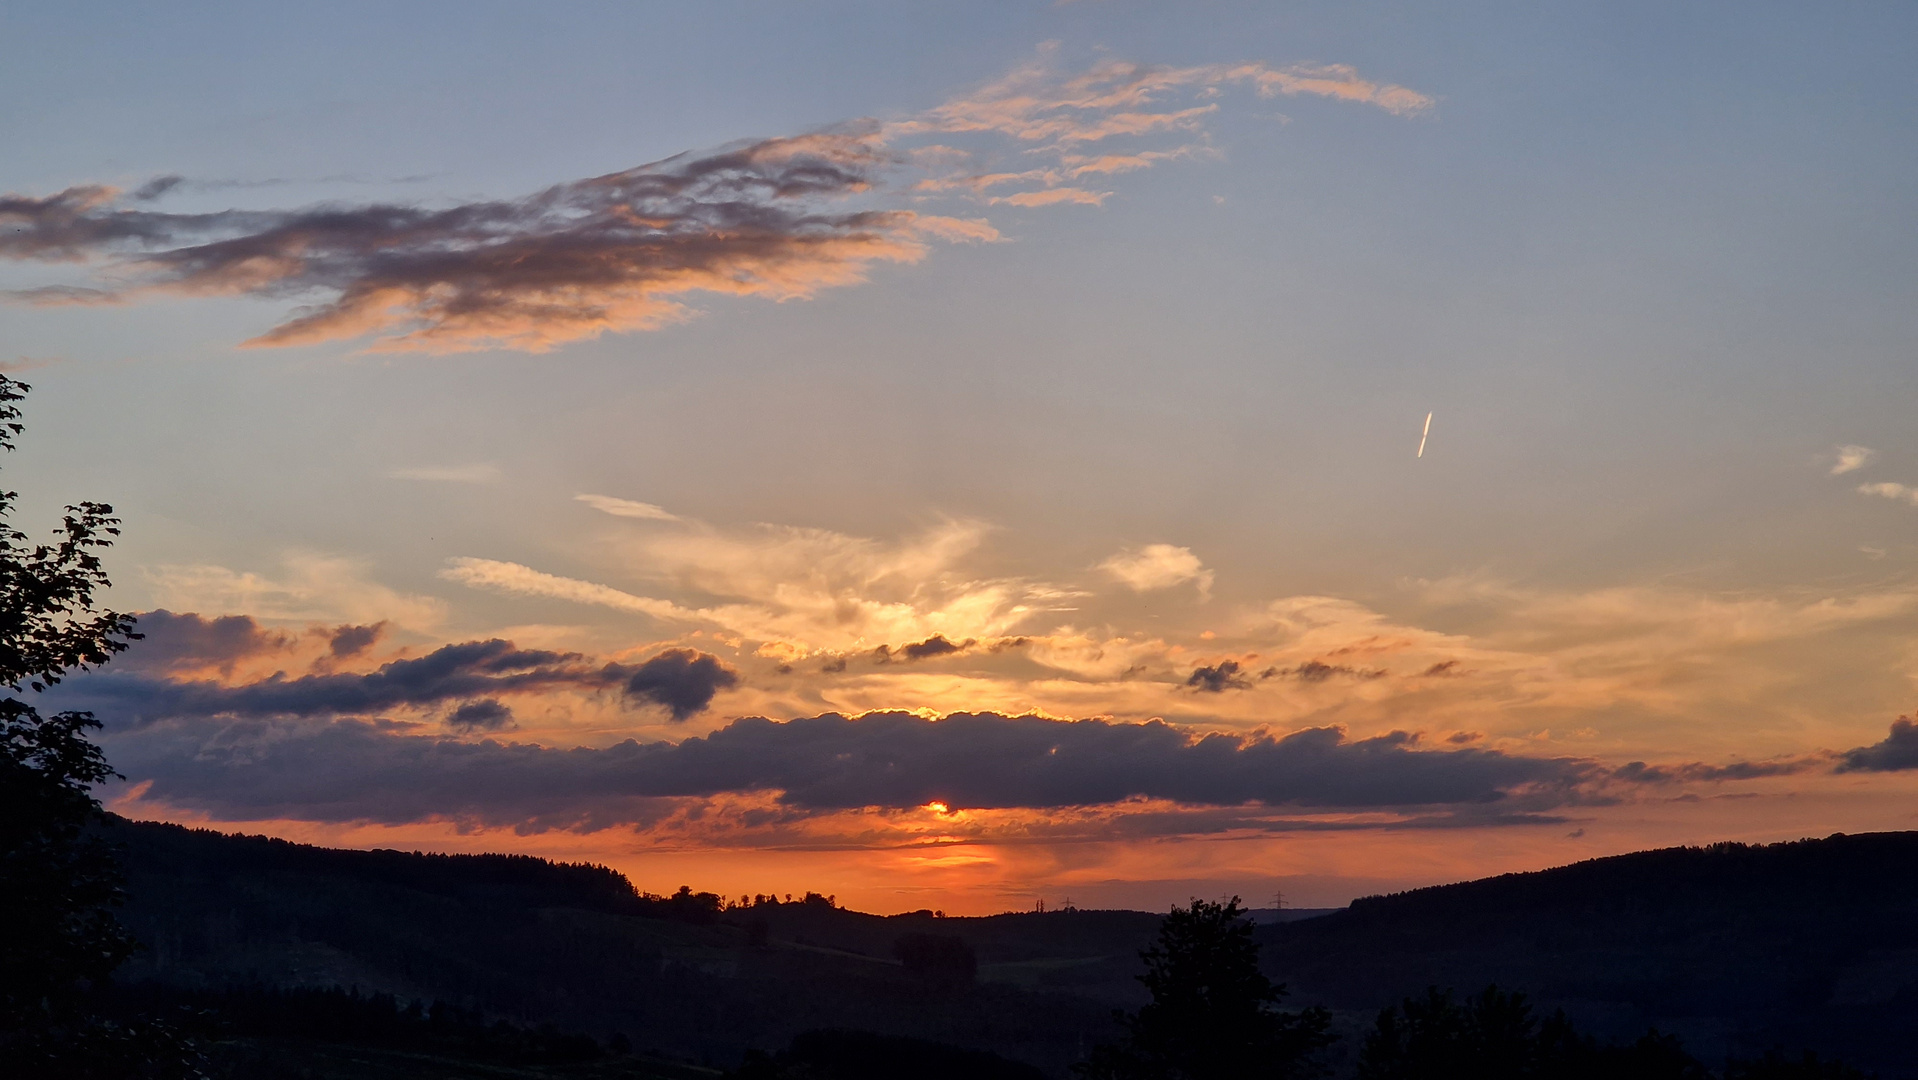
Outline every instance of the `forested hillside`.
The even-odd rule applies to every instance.
[[[750,1050],[777,1051],[808,1030],[853,1029],[1002,1055],[1062,1078],[1088,1048],[1115,1036],[1112,1010],[1142,1004],[1139,953],[1158,929],[1159,913],[1072,910],[957,919],[922,911],[885,917],[849,911],[818,895],[727,904],[707,893],[645,896],[614,871],[520,857],[340,851],[149,823],[116,823],[108,833],[125,847],[131,899],[121,918],[147,947],[120,972],[120,983],[172,994],[243,991],[270,1014],[271,989],[340,987],[393,996],[388,1013],[419,1001],[423,1025],[439,1002],[441,1028],[387,1024],[386,1067],[401,1069],[417,1047],[462,1046],[458,1017],[519,1026],[488,1038],[557,1075],[654,1075],[565,1062],[564,1032],[696,1067],[734,1068]],[[1887,1079],[1918,1075],[1918,1054],[1904,1034],[1918,999],[1918,833],[1841,837],[1765,847],[1730,845],[1649,852],[1361,901],[1330,915],[1258,927],[1265,970],[1292,989],[1290,1005],[1325,1004],[1334,1010],[1334,1062],[1347,1069],[1379,1009],[1437,986],[1471,994],[1491,983],[1528,993],[1544,1013],[1562,1006],[1583,1030],[1626,1041],[1653,1027],[1678,1034],[1702,1061],[1812,1047],[1876,1069]]]
[[[717,897],[692,893],[646,898],[613,871],[518,857],[339,851],[150,823],[117,823],[109,833],[125,845],[130,900],[120,917],[148,948],[123,967],[118,980],[185,988],[335,986],[475,1009],[530,1025],[545,1023],[695,1063],[731,1067],[750,1049],[777,1049],[808,1029],[851,1027],[995,1051],[1060,1072],[1087,1046],[1111,1035],[1113,995],[1138,996],[1127,972],[1093,994],[1045,989],[1076,966],[1131,962],[1159,920],[1145,913],[1053,913],[996,920],[937,919],[929,913],[882,918],[837,909],[822,896],[722,912]],[[957,983],[944,971],[914,970],[896,956],[896,942],[911,934],[951,937],[964,926],[980,970]]]
[[[1260,929],[1265,966],[1307,997],[1346,1010],[1367,1010],[1436,985],[1470,991],[1491,983],[1528,992],[1545,1007],[1563,1007],[1589,1029],[1623,1039],[1653,1026],[1683,1035],[1689,1048],[1709,1061],[1731,1052],[1752,1055],[1776,1046],[1817,1048],[1898,1076],[1918,1072],[1918,1040],[1911,1036],[1912,1017],[1918,1014],[1918,832],[1843,836],[1764,846],[1732,844],[1650,851],[1359,901],[1326,918]]]

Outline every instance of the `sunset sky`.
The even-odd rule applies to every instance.
[[[33,386],[22,447],[3,464],[36,536],[79,498],[111,502],[125,519],[109,603],[142,616],[143,643],[48,702],[97,711],[120,783],[101,793],[121,813],[342,845],[530,853],[614,864],[644,889],[832,893],[856,908],[981,913],[1059,903],[1150,908],[1221,892],[1300,906],[1663,845],[1917,827],[1918,580],[1918,9],[1910,5],[1003,2],[938,4],[9,5],[0,24],[0,367]]]

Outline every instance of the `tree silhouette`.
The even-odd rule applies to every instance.
[[[1461,1004],[1449,992],[1431,988],[1422,999],[1406,999],[1400,1007],[1384,1009],[1361,1051],[1358,1076],[1363,1080],[1442,1080],[1474,1078],[1485,1080],[1515,1080],[1532,1076],[1537,1047],[1537,1025],[1523,994],[1504,993],[1493,986]]]
[[[1155,944],[1140,954],[1147,968],[1139,978],[1153,997],[1137,1014],[1120,1017],[1128,1033],[1121,1044],[1100,1046],[1076,1071],[1086,1080],[1288,1080],[1320,1074],[1318,1052],[1332,1041],[1327,1032],[1331,1016],[1322,1007],[1287,1013],[1276,1008],[1286,991],[1259,972],[1252,925],[1234,897],[1223,904],[1194,899],[1188,908],[1175,908],[1163,921]]]
[[[132,951],[133,943],[109,910],[121,900],[120,873],[109,846],[86,829],[103,815],[91,788],[115,775],[86,733],[100,725],[89,712],[64,712],[44,717],[29,701],[10,695],[0,700],[0,1053],[20,1075],[104,1076],[154,1071],[154,1054],[178,1062],[171,1034],[150,1025],[116,1024],[88,1016],[84,998]],[[109,505],[86,502],[70,506],[52,544],[36,544],[8,523],[18,495],[0,490],[0,684],[15,694],[43,691],[67,674],[105,662],[135,638],[131,616],[95,607],[94,592],[110,584],[96,552],[110,545],[119,525]],[[18,405],[30,387],[0,374],[0,450],[11,451],[22,428]]]
[[[1620,1076],[1642,1080],[1707,1080],[1705,1068],[1684,1050],[1676,1038],[1652,1031],[1631,1044],[1609,1045],[1577,1032],[1562,1010],[1538,1023],[1524,994],[1501,991],[1495,985],[1460,1002],[1450,992],[1431,987],[1423,998],[1408,999],[1382,1012],[1359,1054],[1358,1080],[1611,1080]]]

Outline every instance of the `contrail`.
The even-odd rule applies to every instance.
[[[1429,433],[1433,414],[1428,412],[1421,437],[1416,457],[1422,458],[1423,453]]]

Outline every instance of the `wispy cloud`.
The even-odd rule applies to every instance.
[[[333,203],[294,209],[169,213],[153,207],[186,182],[167,175],[127,193],[102,184],[78,185],[48,196],[0,195],[0,258],[93,265],[98,271],[84,283],[62,282],[6,293],[13,300],[44,305],[117,303],[157,295],[223,295],[312,302],[244,345],[288,346],[370,338],[373,351],[455,352],[493,347],[539,352],[604,333],[649,330],[691,318],[696,293],[794,300],[865,281],[877,264],[918,262],[938,243],[990,242],[1002,237],[986,219],[924,213],[885,191],[904,171],[933,169],[910,193],[979,192],[1002,185],[1027,185],[986,201],[1010,206],[1098,205],[1113,194],[1072,183],[1079,177],[1122,173],[1205,152],[1202,145],[1128,147],[1092,154],[1086,146],[1177,133],[1197,137],[1224,89],[1243,86],[1262,96],[1309,95],[1365,104],[1405,117],[1428,111],[1433,100],[1405,87],[1364,79],[1347,66],[1239,64],[1176,68],[1107,61],[1079,73],[1059,73],[1047,51],[1033,65],[920,114],[891,122],[862,120],[806,135],[755,140],[552,186],[529,195],[433,208],[399,203]],[[1047,161],[1038,169],[980,170],[977,149],[917,144],[960,136],[995,136]]]
[[[1857,489],[1859,493],[1904,502],[1918,507],[1918,487],[1892,482],[1861,484]]]
[[[0,373],[13,374],[58,365],[65,361],[60,357],[33,357],[18,355],[9,360],[0,360]]]
[[[165,564],[143,569],[147,587],[155,605],[178,611],[241,613],[278,620],[372,623],[386,621],[415,630],[431,630],[443,624],[447,613],[444,601],[428,596],[401,592],[371,579],[369,565],[360,560],[297,550],[283,556],[277,577],[210,564]]]
[[[77,187],[43,199],[15,195],[0,200],[0,257],[59,261],[123,252],[109,274],[125,281],[100,290],[59,287],[15,293],[16,298],[41,303],[95,303],[156,292],[284,297],[318,294],[331,297],[247,343],[256,346],[293,345],[377,335],[376,349],[448,352],[496,346],[536,351],[605,332],[656,328],[691,315],[682,298],[695,291],[788,300],[864,280],[871,263],[916,261],[926,254],[919,214],[907,210],[827,209],[823,203],[867,191],[892,160],[868,128],[767,140],[558,185],[523,198],[432,209],[390,204],[320,206],[301,210],[175,214],[126,207],[110,187]]]
[[[1004,204],[1030,208],[1065,204],[1088,205],[1098,206],[1115,193],[1109,191],[1099,192],[1073,187],[1060,187],[1034,191],[1020,192],[1009,196],[995,197],[990,200],[993,204]]]
[[[1835,447],[1833,453],[1835,460],[1830,470],[1831,475],[1840,475],[1861,469],[1873,462],[1877,456],[1877,450],[1858,445],[1847,444]]]
[[[890,123],[882,129],[888,139],[996,136],[1022,144],[1017,160],[1046,164],[1008,169],[965,167],[978,161],[997,162],[1001,154],[943,145],[918,148],[916,158],[935,167],[934,174],[914,186],[921,192],[969,191],[977,196],[992,188],[1021,184],[1028,189],[989,197],[988,204],[1026,207],[1100,204],[1114,192],[1095,191],[1073,183],[1087,176],[1126,173],[1183,158],[1220,155],[1205,142],[1205,122],[1220,110],[1223,91],[1236,86],[1252,89],[1258,96],[1309,95],[1370,105],[1400,116],[1416,116],[1434,108],[1433,98],[1401,86],[1365,79],[1348,65],[1216,64],[1177,68],[1108,59],[1076,73],[1059,69],[1055,46],[1046,46],[1033,61],[1004,76],[919,115]],[[1180,145],[1105,148],[1116,140],[1146,140],[1179,135]]]
[[[1168,105],[1168,99],[1180,93],[1198,93],[1203,99],[1233,85],[1250,87],[1261,97],[1308,95],[1370,105],[1402,117],[1427,113],[1437,104],[1431,97],[1402,86],[1365,79],[1352,66],[1339,64],[1302,64],[1275,66],[1255,62],[1177,67],[1108,60],[1079,73],[1060,73],[1053,62],[1052,49],[1044,49],[1037,60],[966,95],[891,126],[899,134],[996,132],[1025,142],[1064,145],[1094,143],[1115,137],[1181,129],[1196,129],[1203,117],[1216,111],[1218,103]]]
[[[621,517],[672,522],[681,520],[678,516],[657,505],[597,494],[583,493],[575,495],[575,499],[609,515]]]
[[[555,599],[606,607],[646,615],[662,620],[699,621],[702,613],[666,601],[634,595],[608,586],[545,573],[517,563],[468,557],[455,557],[439,573],[440,578],[472,587],[526,596]]]
[[[618,542],[618,557],[635,572],[672,588],[720,598],[721,602],[691,606],[630,592],[613,586],[548,573],[521,564],[470,557],[454,558],[441,573],[442,578],[481,589],[589,604],[642,614],[661,620],[712,627],[755,642],[784,644],[800,655],[817,651],[839,652],[928,640],[939,634],[951,640],[999,638],[1074,594],[1058,587],[1023,579],[977,579],[961,572],[960,561],[977,548],[987,529],[976,521],[948,521],[901,540],[883,541],[824,530],[771,525],[730,530],[685,520],[686,529],[647,530]]]

